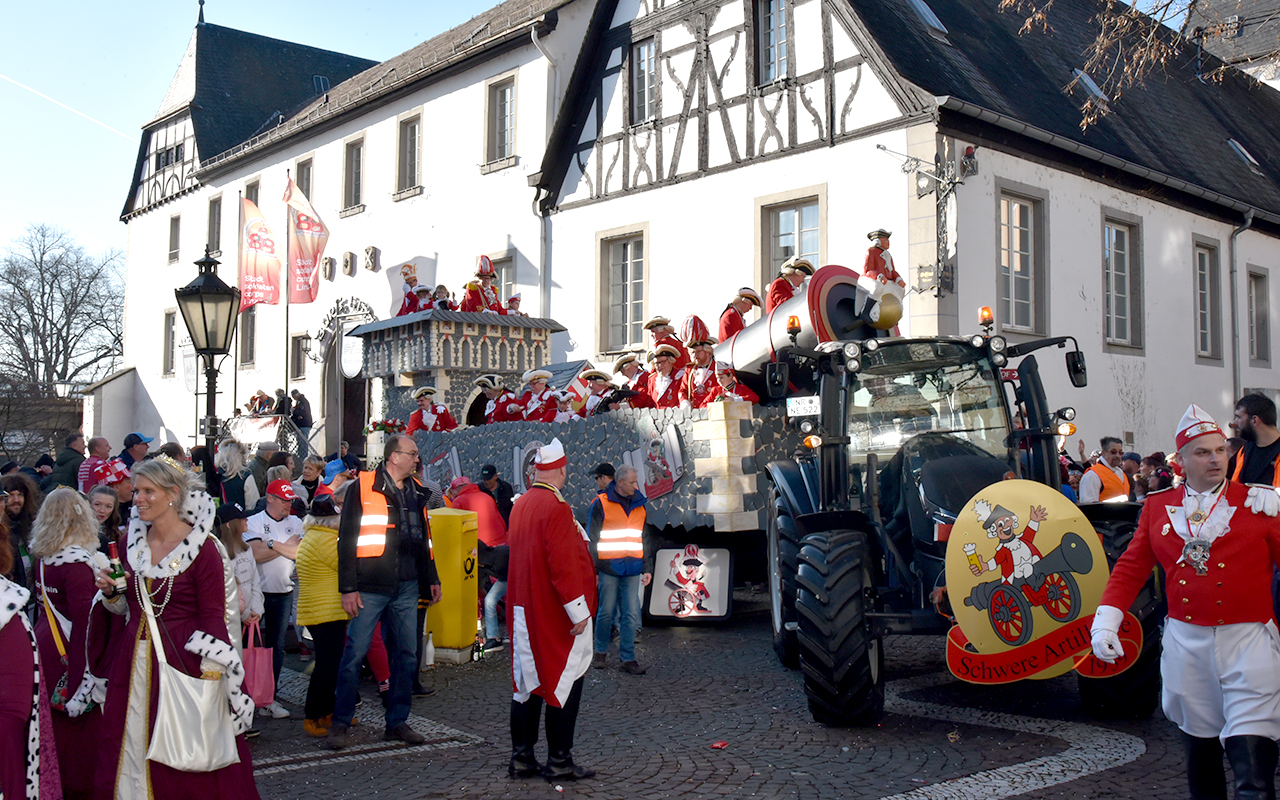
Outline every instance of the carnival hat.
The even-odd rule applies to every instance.
[[[522,379],[523,383],[528,384],[535,380],[539,380],[550,381],[553,376],[551,372],[540,369],[528,370],[523,374]]]
[[[513,300],[518,302],[522,300],[522,293],[517,293],[512,295],[508,298],[507,303],[510,304]]]
[[[494,389],[499,388],[493,383],[492,376],[484,375],[475,380],[473,384],[482,389]]]
[[[475,277],[496,277],[493,265],[491,259],[486,255],[482,255],[477,258],[477,264],[475,273]]]
[[[642,326],[646,330],[651,330],[656,327],[669,325],[671,321],[670,319],[662,316],[653,316]]]
[[[430,287],[424,284],[420,283],[413,287],[413,292],[420,294],[427,294],[433,291]]]
[[[613,364],[613,372],[616,374],[620,373],[624,367],[628,364],[637,362],[637,356],[633,353],[628,353],[619,357]]]
[[[675,346],[668,344],[661,344],[652,351],[654,358],[661,355],[666,355],[673,359],[678,358],[680,354]]]
[[[552,393],[552,396],[556,398],[559,401],[569,402],[575,397],[571,392],[564,390],[560,390]]]
[[[607,373],[601,370],[596,369],[592,369],[581,372],[580,377],[585,381],[594,381],[598,380],[607,382],[611,381],[611,376]]]
[[[539,470],[553,470],[567,466],[567,457],[563,446],[558,438],[554,438],[551,442],[538,449],[533,462]]]
[[[1181,450],[1184,445],[1201,436],[1215,433],[1223,436],[1221,428],[1205,410],[1193,403],[1188,407],[1176,429],[1176,449]]]
[[[710,334],[706,325],[697,315],[690,315],[684,321],[681,327],[681,340],[689,345],[706,341]]]
[[[889,238],[893,235],[891,232],[883,229],[876,229],[867,234],[867,239],[874,241],[880,238]]]
[[[753,289],[749,287],[742,287],[735,296],[739,299],[745,299],[751,301],[754,306],[761,307],[763,302],[759,294]]]
[[[423,397],[432,397],[437,393],[437,389],[435,387],[425,386],[415,390],[412,394],[413,399],[419,399]]]
[[[809,261],[798,256],[793,256],[781,265],[780,270],[781,274],[788,275],[801,272],[807,275],[811,275],[815,272],[812,265]]]
[[[729,373],[733,373],[734,371],[732,364],[725,361],[715,361],[715,372],[718,374]]]
[[[112,485],[127,480],[131,477],[130,471],[122,459],[116,457],[97,465],[94,469],[94,477],[99,484]]]

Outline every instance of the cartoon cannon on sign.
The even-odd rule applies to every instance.
[[[966,605],[986,611],[996,635],[1009,646],[1020,646],[1030,640],[1033,630],[1032,607],[1042,607],[1053,620],[1064,623],[1074,620],[1081,611],[1080,591],[1074,574],[1086,574],[1093,569],[1093,556],[1085,541],[1073,531],[1064,534],[1058,546],[1041,557],[1026,535],[1006,538],[1001,530],[1002,544],[993,560],[1001,574],[1001,578],[976,584],[965,601]],[[985,566],[975,554],[970,554],[971,568],[979,575]],[[1032,509],[1032,522],[1037,525],[1036,512]],[[1018,542],[1010,548],[1010,542]]]

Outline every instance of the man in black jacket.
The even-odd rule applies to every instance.
[[[293,405],[291,414],[292,420],[299,430],[301,437],[301,458],[305,460],[310,452],[310,437],[314,421],[309,402],[299,390],[295,389],[290,392],[293,401]]]
[[[494,498],[505,524],[509,524],[510,513],[513,505],[514,491],[512,485],[499,477],[497,469],[493,464],[486,464],[481,467],[479,485],[480,489]]]
[[[431,551],[427,492],[415,477],[419,461],[418,447],[412,438],[399,433],[386,441],[383,463],[354,482],[345,496],[338,538],[338,582],[344,609],[351,619],[347,631],[347,644],[340,663],[333,723],[325,743],[333,750],[350,745],[348,730],[355,712],[360,666],[367,653],[375,627],[381,620],[391,666],[385,737],[419,745],[425,738],[407,724],[411,703],[411,688],[417,667],[415,627],[419,595],[438,603],[441,597],[440,582]]]

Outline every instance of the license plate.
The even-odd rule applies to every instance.
[[[786,403],[787,413],[788,417],[816,416],[820,414],[820,399],[816,396],[805,396],[803,397],[788,397]]]

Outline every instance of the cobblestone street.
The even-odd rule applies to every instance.
[[[1140,722],[1098,723],[1082,715],[1073,676],[991,688],[957,682],[945,671],[941,638],[895,637],[887,640],[888,714],[873,728],[831,729],[811,722],[799,673],[782,669],[772,652],[763,595],[737,594],[734,620],[717,627],[646,627],[636,651],[649,673],[638,677],[618,672],[615,648],[608,669],[588,672],[574,758],[600,772],[595,780],[562,784],[563,793],[541,780],[510,780],[506,775],[510,686],[508,651],[496,652],[483,663],[431,668],[424,679],[437,693],[415,700],[411,724],[427,736],[427,745],[415,748],[382,742],[381,709],[372,685],[365,685],[355,748],[333,754],[302,732],[300,702],[305,692],[306,678],[293,674],[281,693],[294,719],[258,719],[263,733],[253,744],[259,787],[264,797],[321,799],[371,796],[405,798],[528,797],[656,798],[678,797],[983,798],[1142,798],[1182,796],[1185,784],[1178,731],[1158,713]],[[307,668],[291,655],[288,667]]]

